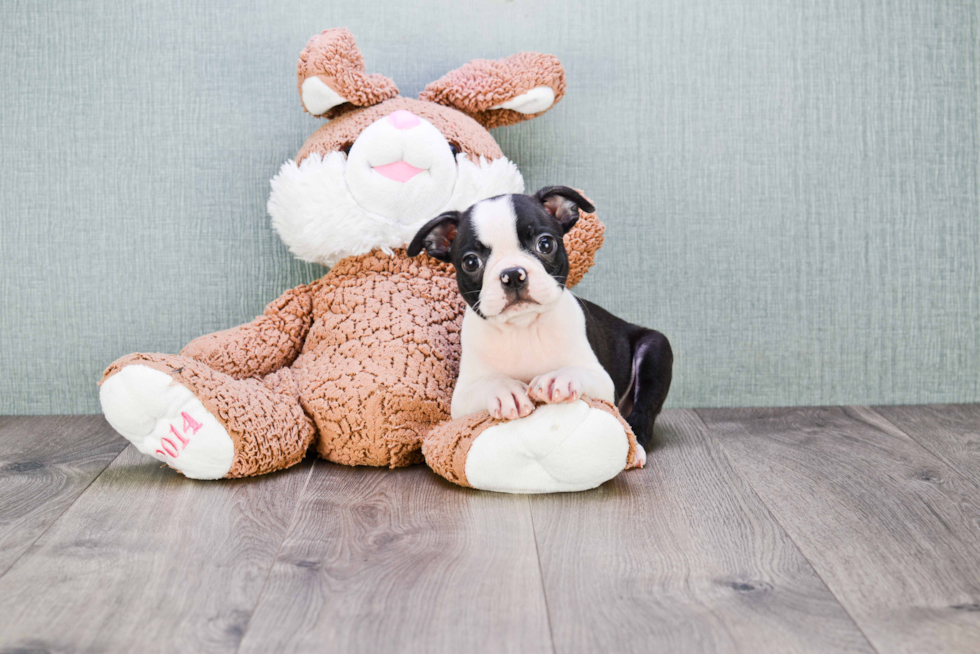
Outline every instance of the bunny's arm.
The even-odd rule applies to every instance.
[[[237,327],[202,336],[193,340],[181,351],[181,355],[189,357],[237,379],[266,375],[292,363],[300,353],[313,318],[313,297],[319,285],[316,283],[297,287],[287,291],[267,306],[263,314],[250,322]]]

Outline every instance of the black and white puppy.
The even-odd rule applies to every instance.
[[[463,212],[453,211],[440,215],[422,227],[407,249],[408,256],[417,256],[423,249],[432,257],[455,265],[458,287],[468,306],[463,320],[460,371],[450,407],[453,419],[486,409],[497,419],[514,419],[531,414],[535,401],[550,403],[571,402],[583,395],[616,403],[644,451],[649,447],[655,420],[667,396],[671,380],[673,356],[667,338],[659,332],[625,322],[596,305],[575,297],[564,285],[570,267],[562,238],[579,220],[579,209],[592,213],[594,206],[572,188],[552,185],[532,195],[504,195],[481,201]]]

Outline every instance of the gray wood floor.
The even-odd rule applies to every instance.
[[[395,471],[346,468],[311,459],[288,471],[256,479],[225,482],[192,482],[142,456],[114,434],[101,417],[0,417],[0,652],[293,652],[308,651],[517,652],[980,652],[980,405],[918,407],[680,410],[666,411],[658,428],[661,443],[644,470],[627,472],[593,492],[546,496],[508,496],[459,489],[420,467]]]

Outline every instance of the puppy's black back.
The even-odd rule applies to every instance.
[[[617,317],[596,304],[577,298],[585,314],[587,338],[600,363],[613,380],[617,406],[633,430],[640,445],[646,449],[651,444],[654,424],[667,397],[672,377],[673,354],[668,339],[660,332],[632,324]]]
[[[632,353],[631,338],[636,330],[643,329],[621,319],[595,304],[580,298],[576,298],[582,307],[586,322],[586,334],[591,347],[603,367],[613,380],[615,388],[615,395],[617,404],[629,388],[632,375]]]

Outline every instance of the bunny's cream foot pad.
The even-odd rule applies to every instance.
[[[142,453],[153,457],[193,479],[218,479],[227,476],[234,458],[234,443],[224,427],[201,403],[191,391],[160,370],[141,365],[129,365],[103,382],[99,393],[104,414],[112,427],[131,442]]]
[[[621,422],[607,412],[590,407],[585,401],[539,406],[530,416],[488,427],[474,440],[466,456],[465,478],[473,488],[510,493],[541,493],[579,491],[595,488],[623,471],[629,450],[629,439]]]

